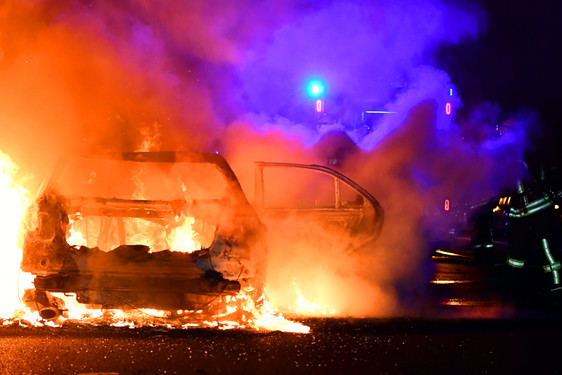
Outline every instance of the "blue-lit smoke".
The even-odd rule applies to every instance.
[[[397,109],[403,116],[414,105],[413,100],[440,99],[447,94],[451,86],[447,74],[433,67],[435,51],[442,45],[476,38],[484,27],[482,13],[477,7],[433,0],[421,1],[383,1],[331,1],[315,8],[298,11],[275,29],[268,38],[256,40],[246,54],[242,56],[238,69],[242,87],[246,96],[248,109],[253,111],[284,116],[296,122],[307,122],[309,126],[315,127],[311,116],[314,102],[306,97],[306,85],[311,77],[322,77],[326,83],[326,112],[334,114],[347,105],[358,111],[365,109]]]
[[[448,73],[437,66],[435,56],[440,47],[473,40],[486,31],[487,18],[484,10],[471,1],[455,2],[435,0],[409,1],[330,1],[310,7],[295,8],[263,37],[256,37],[240,55],[235,70],[243,100],[239,102],[242,112],[253,114],[249,125],[259,132],[275,131],[287,134],[288,138],[298,137],[303,146],[311,147],[327,132],[334,130],[343,131],[367,154],[384,159],[377,150],[385,142],[421,152],[404,152],[404,158],[392,160],[397,169],[407,164],[413,182],[419,182],[420,192],[429,193],[427,186],[439,186],[439,194],[470,201],[485,199],[513,182],[514,177],[508,165],[521,158],[532,121],[517,114],[510,120],[519,123],[501,137],[496,137],[495,129],[506,119],[498,108],[492,110],[485,103],[478,108],[468,109],[462,120],[458,113],[462,106],[461,87],[456,87]],[[324,99],[326,115],[319,120],[314,110],[314,99],[307,96],[308,82],[320,76],[325,83]],[[365,110],[378,110],[392,113],[376,116],[368,125],[363,118]],[[432,103],[431,111],[414,111],[422,103]],[[470,130],[486,135],[477,139],[470,138]],[[424,123],[422,136],[419,129],[410,129],[418,122]],[[402,141],[389,140],[400,128],[409,127],[395,136]],[[421,114],[432,118],[415,119]]]
[[[241,59],[237,68],[247,111],[260,113],[263,121],[251,122],[251,127],[267,132],[278,131],[292,138],[298,128],[302,145],[314,145],[326,131],[338,130],[346,133],[363,151],[360,155],[352,148],[343,168],[372,192],[385,206],[387,220],[382,236],[372,253],[364,258],[365,269],[357,272],[373,286],[390,285],[397,288],[397,300],[403,300],[427,280],[428,243],[451,224],[439,213],[446,198],[457,208],[491,199],[503,188],[513,186],[518,174],[517,165],[527,144],[528,130],[537,124],[519,113],[511,117],[514,125],[500,138],[493,131],[505,121],[503,115],[483,104],[462,120],[457,114],[462,105],[460,94],[462,87],[456,87],[446,72],[437,66],[434,55],[442,45],[475,39],[485,31],[486,17],[482,10],[468,2],[428,1],[327,2],[322,6],[295,13],[272,32],[268,38],[256,42]],[[315,102],[306,96],[306,83],[313,77],[322,77],[326,83],[324,123],[320,123],[313,110]],[[378,117],[366,128],[359,115],[367,109],[393,112]],[[470,129],[486,135],[475,139],[466,133]],[[378,307],[372,306],[370,310],[376,312]],[[295,154],[287,151],[290,158]]]

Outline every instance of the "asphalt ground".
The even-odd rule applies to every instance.
[[[104,327],[27,328],[18,326],[0,328],[0,374],[93,374],[294,374],[298,373],[373,374],[558,374],[562,371],[561,348],[562,323],[560,319],[463,319],[435,320],[402,318],[398,319],[314,319],[302,321],[311,327],[310,334],[296,334],[275,332],[265,333],[238,330],[222,331],[208,329],[166,330],[150,328],[135,329]]]
[[[33,327],[15,324],[0,325],[0,374],[310,374],[562,374],[562,297],[547,293],[530,293],[537,284],[512,273],[501,264],[480,264],[460,251],[455,255],[435,255],[436,272],[415,312],[407,317],[376,319],[342,319],[332,318],[297,320],[311,327],[309,334],[300,334],[246,330],[136,328],[67,324],[60,327]],[[520,295],[521,287],[527,285],[526,294]]]

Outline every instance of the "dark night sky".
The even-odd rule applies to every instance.
[[[487,9],[489,18],[487,31],[476,41],[445,49],[441,53],[441,63],[461,90],[464,103],[468,105],[481,101],[496,102],[503,110],[508,112],[526,108],[538,110],[545,129],[543,139],[548,140],[549,147],[561,153],[556,145],[562,136],[562,3],[558,0],[531,2],[504,0],[482,1],[481,4]]]

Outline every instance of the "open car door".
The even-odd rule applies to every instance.
[[[316,245],[329,244],[333,246],[343,247],[347,251],[355,250],[374,242],[381,232],[384,220],[384,210],[376,199],[367,191],[341,173],[324,166],[260,161],[255,164],[256,181],[255,192],[255,205],[259,215],[268,228],[268,232],[287,233],[286,241],[293,241],[295,236],[300,240],[308,240]]]

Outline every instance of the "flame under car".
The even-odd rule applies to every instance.
[[[59,164],[42,189],[27,221],[28,229],[25,234],[21,270],[35,275],[35,290],[29,291],[24,298],[37,306],[43,318],[54,318],[62,307],[50,293],[74,293],[79,303],[119,309],[146,308],[169,310],[194,310],[205,309],[220,296],[237,294],[243,284],[260,288],[263,278],[265,247],[263,241],[264,226],[242,192],[239,182],[225,160],[220,155],[201,153],[152,152],[134,152],[70,158]]]

